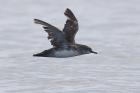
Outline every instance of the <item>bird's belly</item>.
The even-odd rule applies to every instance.
[[[69,50],[58,50],[60,51],[56,51],[55,54],[56,57],[68,57],[77,56],[78,54],[78,52],[77,51]]]

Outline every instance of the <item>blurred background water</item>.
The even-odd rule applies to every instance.
[[[140,93],[140,28],[140,0],[0,0],[0,93]],[[32,54],[40,52],[51,47],[50,43],[47,39],[47,35],[40,26],[34,24],[33,21],[34,18],[38,18],[46,21],[62,29],[66,20],[66,18],[63,14],[66,8],[70,8],[75,14],[79,21],[80,29],[76,36],[76,41],[79,43],[85,44],[93,48],[93,50],[97,51],[100,53],[97,55],[92,54],[68,58],[41,58],[33,57]]]

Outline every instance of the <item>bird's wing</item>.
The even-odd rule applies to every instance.
[[[38,19],[34,19],[34,22],[37,24],[41,24],[43,27],[46,33],[47,31],[48,35],[48,39],[51,39],[51,41],[50,41],[53,46],[59,47],[64,46],[62,45],[66,43],[66,42],[63,32],[61,31],[57,28],[53,26],[48,23]]]
[[[70,43],[75,43],[75,36],[78,30],[79,26],[78,27],[78,22],[76,18],[70,9],[67,8],[65,12],[64,13],[67,18],[67,20],[63,30],[64,33],[67,41]]]

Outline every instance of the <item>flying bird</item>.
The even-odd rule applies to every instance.
[[[34,19],[34,23],[42,25],[46,33],[47,31],[48,35],[48,39],[50,39],[50,42],[53,47],[47,50],[44,50],[43,52],[35,54],[32,56],[45,57],[52,57],[63,58],[76,56],[86,54],[92,53],[96,54],[98,53],[94,51],[89,47],[85,45],[79,44],[78,45],[75,41],[75,36],[79,28],[78,24],[78,20],[77,19],[71,10],[67,8],[64,13],[64,14],[67,18],[66,22],[62,31],[60,30],[56,27],[48,23],[38,19]]]

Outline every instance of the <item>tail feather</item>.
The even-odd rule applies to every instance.
[[[43,56],[43,54],[41,53],[37,53],[39,54],[33,54],[33,56]]]

